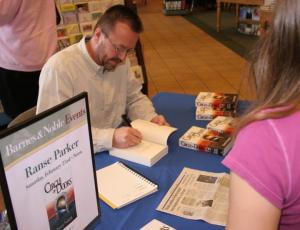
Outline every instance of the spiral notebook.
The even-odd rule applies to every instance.
[[[99,197],[106,203],[114,209],[118,209],[137,200],[138,200],[155,192],[158,190],[158,185],[152,182],[137,172],[133,170],[124,164],[120,162],[115,163],[96,171],[98,188]]]

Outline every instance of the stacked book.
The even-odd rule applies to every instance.
[[[231,134],[234,132],[233,125],[233,117],[218,116],[209,123],[206,128],[196,127],[198,126],[193,126],[188,130],[186,132],[179,140],[179,146],[186,148],[202,151],[224,156],[228,153],[232,146],[232,138]]]
[[[195,101],[196,111],[196,120],[211,120],[218,116],[225,116],[234,117],[236,113],[236,111],[238,100],[238,94],[217,93],[215,92],[200,92],[197,97]]]

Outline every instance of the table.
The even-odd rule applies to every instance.
[[[192,150],[182,148],[178,146],[178,139],[190,126],[195,125],[204,127],[208,122],[195,120],[195,96],[182,94],[168,93],[160,93],[151,98],[158,113],[163,114],[167,119],[171,125],[179,129],[171,135],[168,141],[169,149],[169,153],[152,167],[148,167],[131,162],[123,160],[125,163],[159,185],[159,191],[151,195],[122,208],[118,210],[114,210],[100,200],[100,205],[102,213],[101,217],[92,227],[92,229],[107,229],[111,230],[120,229],[127,229],[134,230],[140,228],[155,218],[177,229],[194,229],[217,230],[224,230],[223,226],[211,225],[201,220],[195,221],[189,220],[162,212],[156,211],[156,208],[159,204],[164,196],[184,167],[188,167],[213,172],[228,172],[227,168],[221,164],[223,157],[203,152],[199,152]],[[107,152],[96,154],[95,160],[97,169],[107,166],[117,161],[117,158],[109,156]],[[240,105],[239,108],[243,109]]]
[[[231,3],[236,4],[236,26],[238,26],[239,22],[239,6],[240,4],[247,5],[260,6],[264,5],[264,0],[217,0],[217,21],[216,28],[217,32],[219,32],[221,27],[221,3]]]

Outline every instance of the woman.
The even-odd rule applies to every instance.
[[[300,229],[300,103],[300,0],[278,0],[273,19],[273,23],[266,36],[261,39],[253,53],[249,69],[249,78],[256,92],[257,100],[254,106],[240,119],[234,147],[223,162],[231,170],[231,174],[229,214],[227,228],[241,230]]]

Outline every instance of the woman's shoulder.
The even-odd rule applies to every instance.
[[[272,118],[256,121],[254,121],[250,123],[243,128],[241,129],[240,133],[243,134],[249,134],[253,133],[253,132],[257,134],[258,132],[262,133],[266,133],[267,135],[271,135],[279,132],[279,133],[283,134],[287,132],[288,134],[294,131],[297,133],[299,132],[300,133],[299,125],[300,117],[300,111],[297,111],[287,116],[279,118]]]

